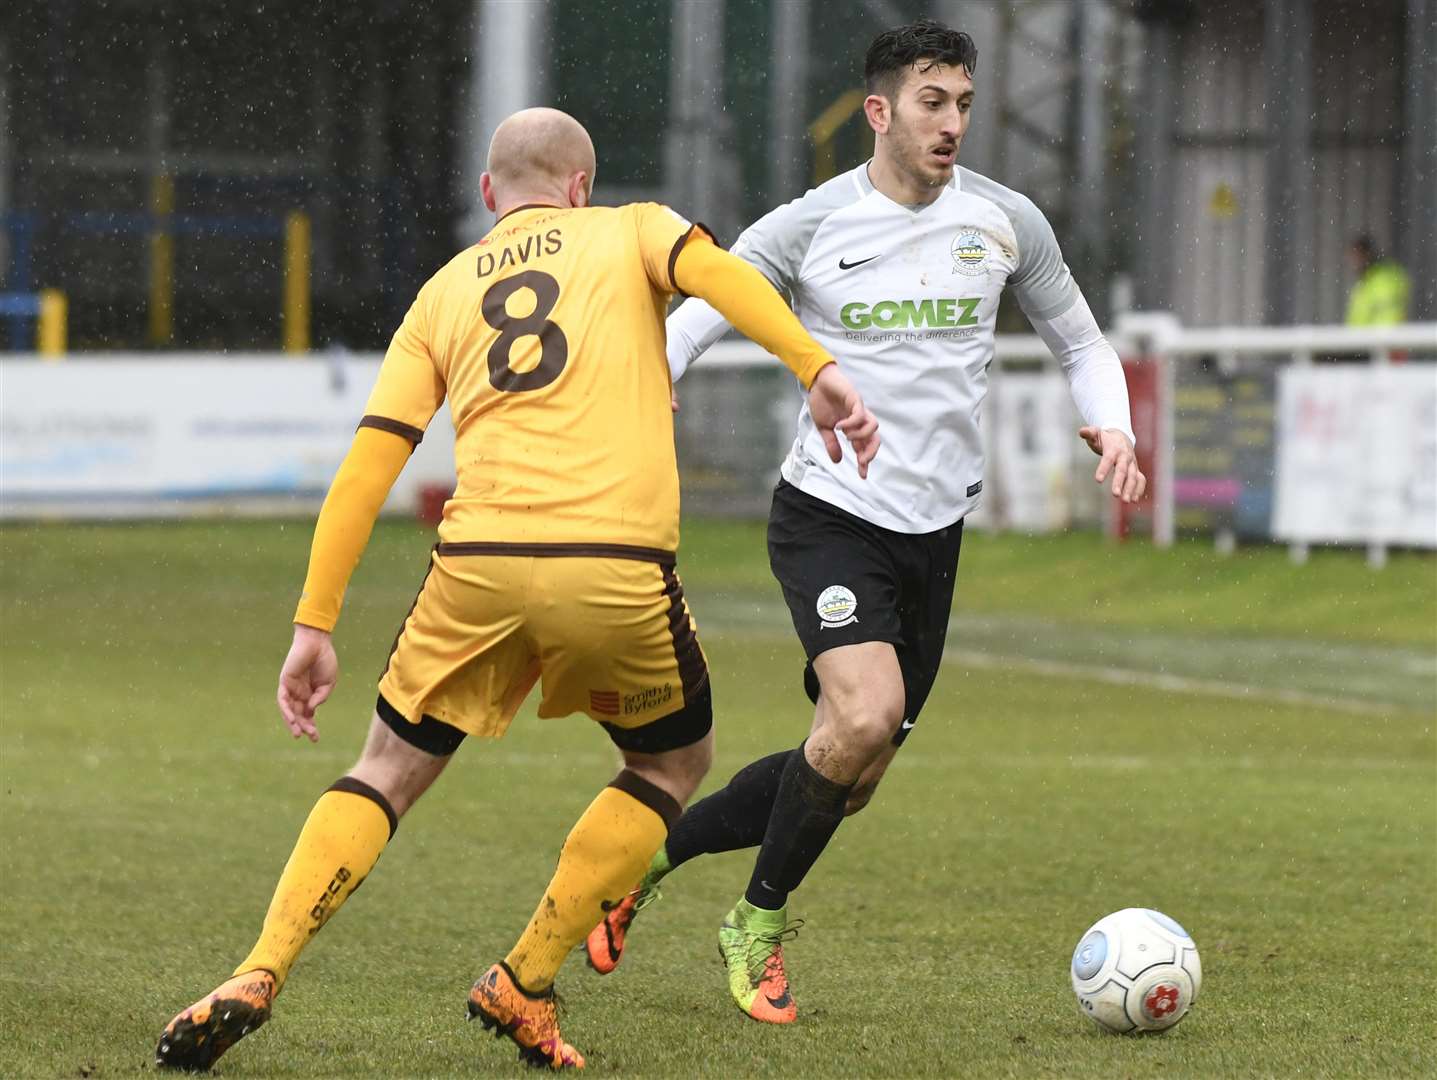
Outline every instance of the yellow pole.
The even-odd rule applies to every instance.
[[[310,292],[311,228],[309,215],[295,210],[287,216],[285,231],[285,257],[283,329],[283,348],[288,353],[304,353],[310,349]]]
[[[161,347],[171,344],[174,330],[174,242],[169,220],[174,208],[174,178],[168,174],[159,174],[154,178],[151,196],[151,210],[156,220],[150,235],[150,270],[148,315],[149,323],[149,341],[152,346]]]
[[[864,89],[852,89],[839,96],[809,125],[809,133],[814,145],[814,185],[822,183],[836,174],[836,159],[834,143],[839,130],[862,106],[868,94]]]
[[[40,292],[40,310],[37,322],[36,343],[37,351],[49,361],[58,361],[65,354],[67,343],[67,299],[65,293],[56,289],[47,289]]]

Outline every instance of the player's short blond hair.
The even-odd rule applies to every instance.
[[[496,186],[505,189],[541,187],[556,184],[562,188],[575,173],[584,172],[592,179],[595,167],[595,152],[591,138],[581,123],[567,113],[551,108],[539,107],[519,111],[506,118],[495,131],[489,146],[487,168]]]

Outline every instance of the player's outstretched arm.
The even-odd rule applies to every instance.
[[[1142,498],[1147,482],[1137,465],[1126,382],[1119,357],[1102,332],[1081,293],[1072,285],[1072,304],[1061,314],[1047,318],[1030,317],[1033,326],[1062,366],[1076,404],[1086,423],[1077,433],[1101,459],[1094,478],[1100,485],[1112,474],[1112,496],[1130,503]]]
[[[859,475],[866,479],[869,465],[881,445],[877,421],[867,409],[856,389],[836,363],[831,363],[820,369],[808,391],[809,410],[832,461],[839,462],[842,458],[841,445],[834,432],[841,431],[854,449]]]
[[[667,356],[672,380],[676,385],[696,359],[725,335],[731,326],[720,312],[701,298],[691,296],[673,311],[666,320]]]
[[[767,279],[744,260],[716,247],[706,234],[694,231],[674,262],[674,281],[687,295],[704,300],[738,330],[779,358],[808,389],[821,367],[834,361],[832,356],[807,333]]]
[[[767,279],[747,262],[714,246],[704,235],[696,234],[685,244],[674,265],[674,283],[691,296],[702,298],[741,332],[779,358],[800,380],[809,393],[810,411],[833,461],[841,460],[841,446],[834,431],[842,431],[854,448],[860,474],[866,477],[868,465],[880,445],[876,419],[869,413],[851,382],[838,369],[832,356],[808,334]]]
[[[307,575],[295,618],[294,641],[280,673],[277,703],[291,734],[318,740],[313,714],[331,692],[338,678],[338,663],[329,636],[338,619],[345,589],[366,544],[380,509],[414,448],[406,438],[374,427],[361,427],[332,483],[316,524]]]
[[[1078,433],[1101,459],[1094,477],[1099,484],[1113,474],[1112,496],[1131,503],[1142,496],[1146,481],[1137,467],[1126,382],[1119,357],[1102,332],[1066,264],[1050,224],[1032,202],[1021,197],[1009,207],[1021,254],[1014,282],[1017,299],[1034,328],[1061,364],[1084,424]]]

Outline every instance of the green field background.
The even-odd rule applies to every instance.
[[[1198,542],[1163,551],[1088,537],[1026,538],[966,537],[948,657],[929,705],[871,807],[846,823],[790,906],[807,924],[787,953],[801,1020],[783,1029],[750,1023],[729,1002],[715,948],[716,924],[746,884],[751,855],[720,855],[682,868],[636,925],[630,957],[602,980],[573,960],[561,975],[566,1033],[600,1074],[647,1076],[1426,1076],[1437,1064],[1437,559],[1404,553],[1376,573],[1356,553],[1320,551],[1302,568],[1271,547],[1220,557]],[[173,1013],[212,987],[249,948],[280,867],[310,805],[356,756],[385,652],[421,578],[431,533],[402,521],[381,523],[352,587],[337,638],[343,674],[314,746],[291,741],[273,709],[274,683],[307,553],[309,523],[237,521],[160,526],[9,526],[0,539],[0,1077],[149,1075],[156,1034]],[[507,950],[544,887],[567,828],[617,766],[606,739],[584,719],[539,722],[526,712],[500,743],[467,742],[439,785],[408,815],[373,876],[301,959],[269,1025],[229,1053],[216,1072],[237,1077],[519,1075],[514,1051],[462,1022],[468,982]],[[712,667],[720,749],[707,791],[755,756],[798,743],[811,715],[797,683],[802,657],[766,567],[761,525],[689,521],[680,566]],[[1200,945],[1206,981],[1192,1016],[1161,1038],[1107,1037],[1077,1014],[1066,967],[1078,935],[1102,914],[1130,905],[1157,907],[1185,924]]]

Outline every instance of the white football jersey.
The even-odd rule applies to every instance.
[[[1002,289],[1012,285],[1022,308],[1064,367],[1086,422],[1131,433],[1125,380],[1117,357],[1099,331],[1044,216],[1026,197],[962,167],[934,202],[915,209],[895,202],[872,187],[865,164],[770,212],[744,232],[733,249],[788,296],[801,323],[838,361],[879,421],[882,444],[865,480],[859,478],[849,451],[842,463],[831,463],[805,405],[798,418],[797,436],[781,470],[785,479],[804,491],[889,530],[921,534],[951,525],[978,506],[984,466],[979,418],[994,350],[995,323]],[[668,358],[674,378],[729,329],[725,319],[702,300],[689,299],[668,318]]]

